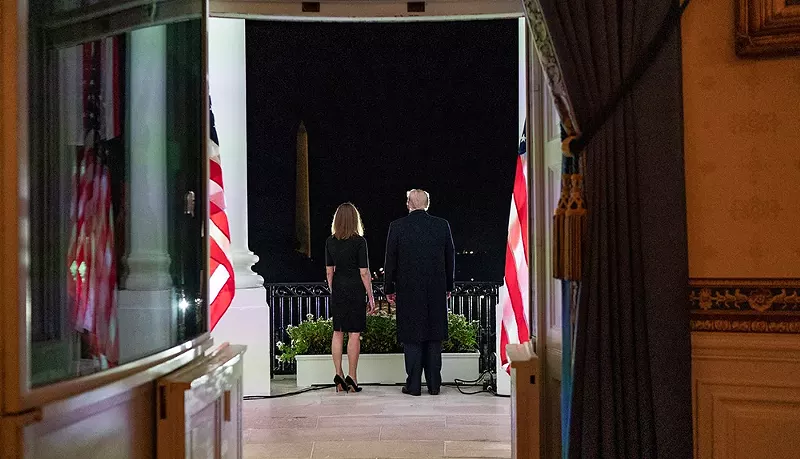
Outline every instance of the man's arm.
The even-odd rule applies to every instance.
[[[394,224],[390,224],[390,225],[387,237],[385,262],[384,267],[385,282],[384,286],[386,296],[396,293],[396,277],[397,249],[397,245],[398,243],[396,230],[393,228]]]
[[[450,227],[449,222],[446,222],[446,239],[445,252],[446,274],[446,278],[448,297],[449,297],[454,288],[455,255],[454,244]]]

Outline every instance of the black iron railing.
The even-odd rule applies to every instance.
[[[310,314],[315,318],[329,318],[329,290],[325,282],[310,282],[308,283],[278,283],[266,284],[268,302],[271,309],[271,330],[273,343],[288,342],[287,327],[291,325],[296,326]],[[479,323],[478,345],[480,353],[480,371],[494,371],[495,367],[496,333],[495,328],[495,313],[498,300],[500,284],[495,282],[456,282],[449,305],[452,312],[464,315],[470,321],[475,320]],[[273,363],[273,374],[295,374],[295,364],[280,362],[275,359],[277,346],[273,345],[270,358]],[[385,310],[390,307],[383,294],[383,282],[372,282],[377,308]]]

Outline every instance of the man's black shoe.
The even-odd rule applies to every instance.
[[[403,386],[402,389],[402,393],[405,394],[415,396],[421,396],[421,392],[411,392],[406,388],[408,387]]]
[[[441,390],[436,389],[434,390],[428,390],[428,393],[431,395],[439,395],[440,391]]]

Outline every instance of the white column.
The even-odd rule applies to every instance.
[[[166,26],[158,26],[138,30],[130,33],[130,90],[129,107],[130,191],[131,228],[129,253],[127,259],[128,274],[125,281],[125,289],[130,290],[158,290],[171,288],[171,278],[169,274],[170,258],[167,251],[166,162]]]
[[[128,103],[128,139],[130,151],[130,242],[126,259],[127,275],[119,292],[120,358],[123,363],[172,345],[175,339],[172,297],[172,280],[169,273],[170,263],[167,234],[167,194],[166,171],[167,164],[166,105],[166,26],[155,26],[134,31],[129,34],[129,58],[130,80]]]
[[[227,212],[231,234],[231,249],[235,274],[236,293],[233,303],[212,332],[216,342],[229,342],[247,345],[248,349],[244,358],[244,395],[268,395],[270,391],[270,351],[271,347],[270,316],[262,277],[251,270],[253,265],[259,259],[248,248],[247,188],[247,136],[245,42],[245,21],[241,19],[210,18],[208,28],[209,88],[216,129],[218,134]]]
[[[247,189],[247,130],[245,56],[245,20],[213,18],[209,20],[209,78],[211,102],[219,139],[227,210],[231,234],[231,248],[237,288],[250,288],[263,286],[263,278],[250,269],[259,259],[248,247]]]

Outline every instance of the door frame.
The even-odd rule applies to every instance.
[[[560,430],[560,410],[549,409],[547,380],[561,381],[561,329],[557,327],[561,317],[560,290],[552,276],[551,248],[552,232],[551,217],[552,205],[548,182],[552,169],[557,170],[559,179],[561,153],[557,114],[529,27],[526,30],[527,121],[526,125],[528,181],[529,251],[529,329],[539,358],[540,396],[540,457],[552,457],[547,439],[553,434],[552,429]],[[336,0],[319,2],[320,12],[304,12],[300,1],[243,0],[210,0],[210,17],[274,21],[315,22],[388,22],[441,21],[524,18],[528,22],[522,3],[516,0],[427,1],[425,13],[408,13],[408,3],[394,0]],[[553,406],[561,406],[559,397]]]
[[[317,22],[315,21],[334,22],[356,21],[361,22],[390,22],[414,20],[435,21],[470,20],[478,18],[489,19],[514,18],[524,17],[522,2],[518,0],[431,0],[420,2],[412,2],[393,0],[326,0],[314,2],[304,2],[296,0],[209,0],[209,16],[258,20]],[[410,11],[421,6],[424,11]],[[312,11],[316,7],[317,11]]]

